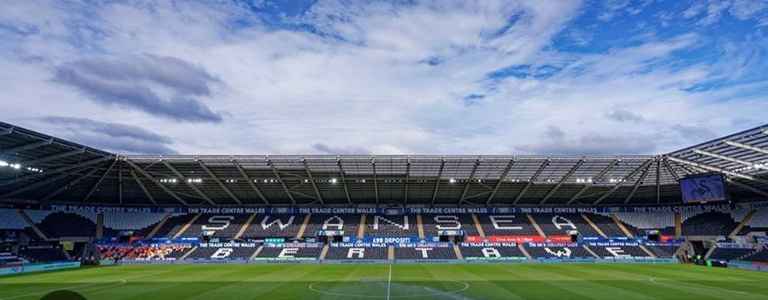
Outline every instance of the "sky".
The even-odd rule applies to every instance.
[[[185,1],[4,0],[0,15],[0,120],[120,154],[381,154],[510,154],[579,155],[664,153],[768,122],[768,1],[733,0],[539,1],[448,1],[281,1],[189,0]]]

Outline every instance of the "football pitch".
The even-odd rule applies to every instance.
[[[31,274],[0,278],[0,299],[39,299],[47,293],[58,290],[76,291],[88,299],[161,299],[170,300],[193,299],[475,299],[755,299],[768,299],[768,273],[684,265],[594,264],[350,264],[339,265],[325,264],[309,265],[287,264],[245,265],[133,265],[85,268],[76,270]]]

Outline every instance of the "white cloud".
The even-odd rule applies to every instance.
[[[397,7],[382,2],[319,2],[307,15],[286,20],[297,25],[310,25],[323,35],[266,25],[238,5],[179,2],[149,2],[143,6],[120,3],[89,7],[89,18],[49,3],[15,2],[13,13],[0,13],[3,22],[26,22],[40,33],[19,37],[10,45],[0,46],[0,88],[6,91],[1,99],[16,110],[0,112],[1,118],[55,135],[67,133],[60,128],[37,120],[42,116],[88,117],[97,121],[136,125],[173,139],[173,149],[181,153],[227,154],[361,152],[383,154],[405,153],[484,154],[550,152],[561,146],[564,152],[622,153],[667,151],[699,140],[700,136],[681,136],[680,126],[706,127],[721,135],[739,128],[725,110],[746,119],[764,120],[768,101],[751,100],[749,109],[716,101],[728,90],[693,94],[680,90],[713,76],[710,64],[673,68],[662,63],[677,51],[698,46],[699,37],[690,33],[664,39],[646,37],[629,48],[615,48],[601,54],[560,53],[551,48],[552,40],[582,11],[580,1],[481,1],[477,2],[443,1]],[[204,101],[214,112],[225,112],[220,123],[181,123],[140,111],[96,105],[71,89],[51,82],[56,66],[106,55],[120,60],[145,54],[176,58],[202,68],[223,84],[210,87],[210,97]],[[546,80],[509,78],[491,82],[485,79],[489,72],[517,64],[550,65],[563,68]],[[623,109],[642,117],[642,121],[618,127],[611,113]],[[476,105],[464,106],[464,97],[471,94],[485,95]],[[564,136],[555,144],[546,133],[556,127]],[[89,39],[72,41],[81,28],[90,28]],[[39,9],[40,13],[29,19],[14,17]]]

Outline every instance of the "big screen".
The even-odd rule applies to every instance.
[[[684,203],[701,202],[726,201],[727,197],[726,189],[723,176],[719,174],[710,174],[706,175],[702,175],[686,177],[680,180],[680,186]]]

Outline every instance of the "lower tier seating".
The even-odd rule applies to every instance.
[[[359,246],[361,247],[351,246],[330,246],[326,258],[328,260],[383,260],[388,258],[387,251],[388,253],[388,247],[367,247]]]
[[[456,255],[453,248],[446,244],[447,245],[435,246],[421,246],[397,248],[394,249],[396,259],[417,260],[435,260],[456,259]]]
[[[496,243],[483,243],[479,244],[469,243],[462,243],[460,246],[460,250],[465,260],[500,260],[511,259],[515,260],[522,259],[528,259],[520,250],[516,244]]]

